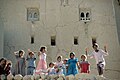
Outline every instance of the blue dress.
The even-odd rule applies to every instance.
[[[78,67],[77,66],[78,58],[73,58],[75,59],[70,59],[67,61],[68,67],[67,75],[74,75],[78,74]]]

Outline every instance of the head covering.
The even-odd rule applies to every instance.
[[[75,57],[75,53],[73,51],[72,53],[71,51],[70,56],[73,54]]]
[[[93,47],[96,46],[99,48],[99,45],[96,43],[94,43]]]
[[[81,59],[83,55],[84,56],[86,60],[87,58],[88,57],[84,54],[82,54],[81,57]]]

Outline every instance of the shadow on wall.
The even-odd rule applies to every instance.
[[[114,0],[114,4],[115,12],[115,16],[117,28],[118,37],[119,41],[119,45],[120,43],[120,14],[119,16],[120,12],[120,0],[116,1],[118,0]]]

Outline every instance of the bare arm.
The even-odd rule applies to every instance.
[[[42,53],[38,52],[38,56],[40,56],[40,54]]]
[[[78,69],[80,69],[80,65],[79,64],[81,63],[77,62]]]
[[[104,47],[104,52],[103,52],[105,56],[109,55],[107,49],[106,44]]]

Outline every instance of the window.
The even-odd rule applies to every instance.
[[[92,44],[93,46],[96,42],[97,44],[96,38],[97,37],[92,37]]]
[[[39,12],[38,8],[27,8],[27,21],[39,21]]]
[[[88,11],[86,14],[86,20],[90,20],[90,15]]]
[[[74,45],[78,45],[78,37],[74,37]]]
[[[56,36],[51,36],[51,46],[56,46]]]
[[[61,6],[65,6],[64,7],[68,5],[68,0],[61,0]]]
[[[34,44],[34,38],[35,37],[31,36],[31,44]]]
[[[81,20],[85,20],[85,16],[83,12],[81,14]]]
[[[79,9],[79,13],[80,17],[79,15],[80,18],[79,19],[80,21],[84,21],[85,23],[89,21],[90,21],[91,15],[90,9],[82,8]]]

